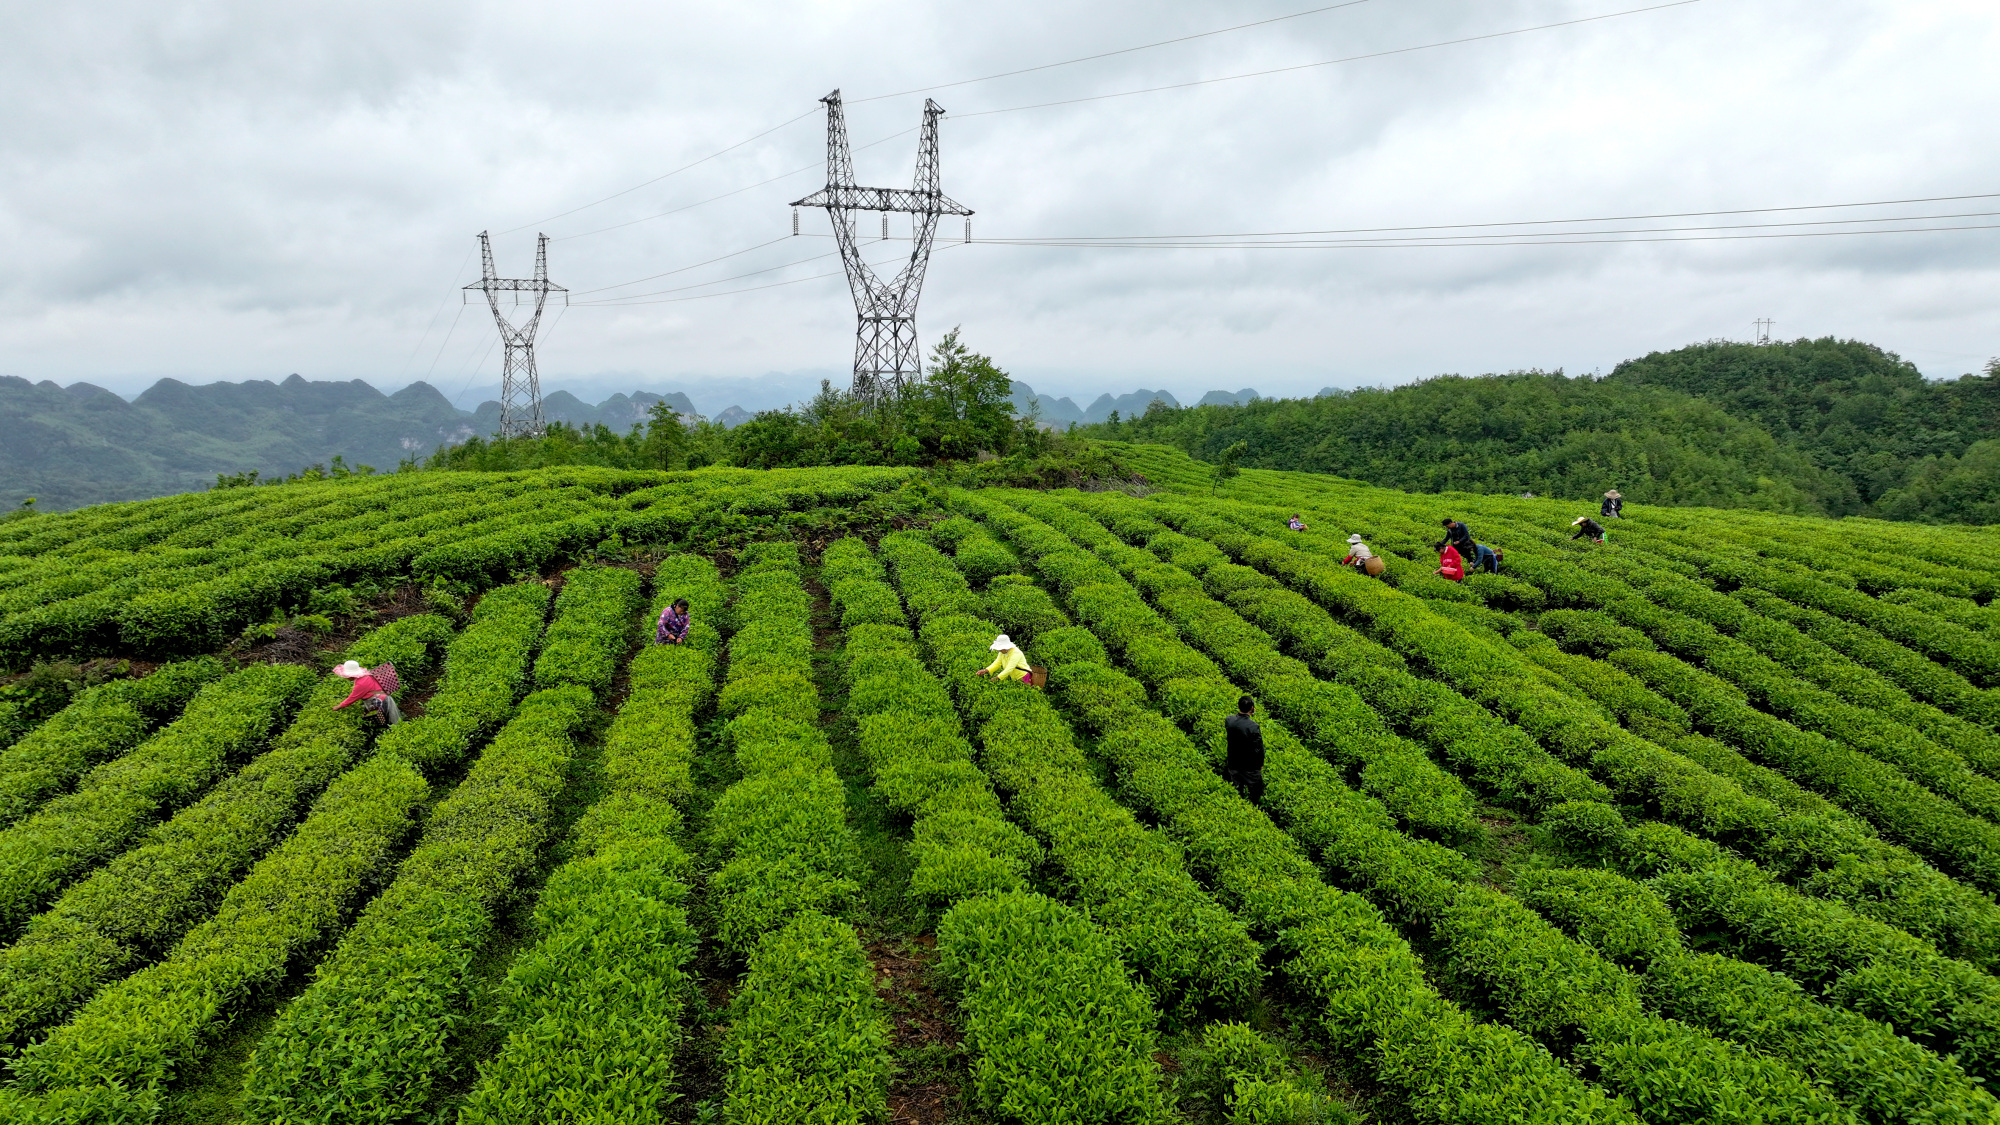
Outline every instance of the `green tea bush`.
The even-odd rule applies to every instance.
[[[875,993],[874,975],[851,925],[821,914],[804,912],[756,946],[742,987],[732,999],[722,1057],[726,1068],[724,1118],[734,1125],[863,1125],[885,1119],[890,1066],[887,1024]]]
[[[1085,1120],[1149,1120],[1161,1113],[1158,1064],[1153,1058],[1153,1015],[1144,990],[1124,975],[1112,944],[1083,914],[1037,894],[1013,893],[965,900],[946,914],[938,926],[939,967],[959,987],[967,1047],[973,1055],[972,1098],[983,1111],[1028,1125]]]
[[[224,665],[210,657],[166,665],[140,681],[120,680],[86,689],[69,705],[0,754],[0,826],[14,822],[82,776],[93,765],[133,749],[153,730],[157,719],[175,716],[202,686],[224,675]]]
[[[160,1114],[160,1092],[180,1070],[198,1061],[246,999],[281,982],[294,961],[315,948],[342,924],[355,900],[390,863],[429,790],[420,772],[399,758],[383,756],[365,761],[328,787],[303,825],[226,895],[215,914],[191,931],[165,960],[100,990],[74,1017],[22,1053],[15,1066],[22,1086],[39,1091],[50,1119],[63,1119],[62,1107],[90,1101],[109,1106],[101,1120],[150,1124]]]
[[[163,951],[209,913],[231,884],[292,827],[313,796],[356,762],[368,744],[367,722],[353,709],[337,712],[331,708],[348,694],[349,681],[327,676],[311,696],[298,719],[263,754],[155,830],[142,843],[68,889],[51,909],[31,920],[19,942],[0,952],[0,1038],[12,1040],[81,1002],[100,985]],[[394,661],[406,676],[422,676],[431,656],[452,635],[447,621],[426,615],[406,618],[372,632],[349,649],[355,660]]]
[[[562,593],[556,600],[554,621],[548,629],[534,668],[534,684],[542,689],[575,683],[598,695],[606,691],[632,642],[633,616],[641,604],[643,579],[637,572],[620,568],[580,567],[569,572]]]
[[[506,1044],[483,1067],[457,1118],[463,1123],[584,1122],[637,1119],[655,1113],[675,1096],[673,1059],[681,1037],[680,1017],[690,982],[684,967],[693,955],[697,939],[680,904],[687,894],[688,857],[669,841],[616,848],[564,866],[552,875],[535,908],[540,940],[514,962],[501,989],[502,1021],[509,1028]]]
[[[630,690],[605,740],[605,794],[580,817],[569,844],[573,858],[552,875],[536,907],[537,941],[512,965],[502,989],[506,1044],[485,1064],[459,1115],[462,1121],[635,1119],[653,1115],[673,1099],[682,1012],[697,936],[684,915],[691,861],[673,839],[681,827],[680,805],[690,797],[695,715],[712,696],[717,623],[727,594],[708,560],[679,556],[662,561],[655,573],[656,603],[640,623],[649,625],[674,598],[686,597],[703,624],[681,645],[650,645],[630,665]],[[607,646],[621,644],[621,634],[607,627],[600,631]]]
[[[1011,792],[1013,813],[1046,844],[1051,857],[1077,889],[1079,899],[1114,938],[1169,1010],[1189,1015],[1205,1006],[1227,1009],[1243,1003],[1258,976],[1257,947],[1240,923],[1228,916],[1187,875],[1177,848],[1144,828],[1101,789],[1065,723],[1038,691],[973,677],[995,628],[991,623],[941,612],[926,618],[923,640],[937,667],[946,670],[968,721],[976,724],[985,767],[999,789]],[[945,558],[919,539],[890,536],[883,544],[900,584],[910,577],[942,588],[965,581]]]
[[[472,1013],[467,999],[473,955],[490,933],[494,911],[534,862],[575,749],[571,737],[584,721],[592,700],[583,688],[568,686],[531,695],[474,765],[464,782],[434,811],[416,848],[402,864],[394,883],[368,907],[316,973],[310,987],[287,1007],[247,1062],[243,1112],[250,1121],[333,1122],[364,1116],[405,1116],[427,1105],[441,1075],[435,1063],[439,1051],[465,1028]]]
[[[302,705],[317,679],[311,671],[294,666],[260,664],[212,682],[195,694],[182,717],[126,755],[96,767],[82,778],[75,793],[54,799],[0,834],[0,927],[17,927],[77,876],[122,850],[155,819],[196,799],[235,762],[259,747]]]
[[[549,589],[537,581],[499,588],[484,596],[472,615],[472,621],[448,647],[443,680],[427,702],[424,714],[384,732],[377,740],[377,751],[396,754],[430,772],[459,763],[477,741],[506,721],[527,685],[532,658],[543,631],[543,618],[550,600]]]
[[[910,850],[915,862],[907,893],[928,911],[938,911],[967,896],[1024,889],[1030,871],[1043,857],[1041,846],[1006,819],[984,773],[973,764],[973,749],[965,739],[951,699],[937,679],[914,657],[918,647],[906,626],[874,625],[871,632],[850,633],[845,656],[849,686],[847,712],[856,719],[858,741],[874,779],[876,791],[890,807],[913,818]],[[823,570],[834,604],[843,607],[886,599],[901,607],[884,569],[860,540],[844,539],[827,548]]]

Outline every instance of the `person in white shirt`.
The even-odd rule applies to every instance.
[[[1373,553],[1358,532],[1349,536],[1347,541],[1350,545],[1350,552],[1342,561],[1344,565],[1352,565],[1365,568],[1366,561],[1374,557]]]

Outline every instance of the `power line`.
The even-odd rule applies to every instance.
[[[727,198],[755,188],[773,183],[823,167],[823,161],[816,162],[700,201],[639,218],[589,231],[560,237],[552,241],[564,241],[608,232],[676,214]],[[853,148],[853,151],[861,151],[917,131],[915,126]]]
[[[1280,16],[1130,47],[990,75],[851,100],[853,104],[935,91],[1025,74],[1117,56],[1268,25],[1358,5],[1370,0],[1345,0],[1347,1]]]
[[[1560,219],[1549,219],[1359,228],[1201,234],[1111,236],[1050,236],[1038,240],[1057,241],[1071,237],[1100,241],[1168,239],[1255,238],[1319,235],[1360,235],[1432,230],[1451,230],[1609,222],[1621,222],[1676,218],[1696,218],[1905,205],[2000,198],[2000,192],[1807,205],[1796,205],[1720,210],[1638,214]]]
[[[1703,0],[1672,0],[1666,3],[1545,24],[1305,64],[1107,94],[953,114],[956,120],[1140,95],[1246,79],[1526,34],[1693,4]],[[554,239],[560,241],[606,233],[679,213],[820,168],[822,163],[816,162],[697,202],[620,223]],[[917,130],[909,128],[856,147],[854,151],[866,150]]]
[[[2000,212],[1964,212],[1925,216],[1879,216],[1866,218],[1806,220],[1795,223],[1694,226],[1622,231],[1503,232],[1496,234],[1442,235],[1403,239],[1308,239],[1302,236],[1395,234],[1430,231],[1472,231],[1514,227],[1543,227],[1576,224],[1789,213],[2000,198],[2000,193],[1972,193],[1955,195],[1837,203],[1551,219],[1400,226],[1206,234],[988,237],[971,240],[981,244],[1050,248],[1217,249],[1355,248],[1360,246],[1521,245],[1588,244],[1585,238],[1621,234],[1676,233],[1798,225],[1827,226],[1995,216]],[[607,308],[646,297],[670,295],[743,279],[824,259],[832,254],[819,254],[770,267],[671,289],[621,295],[574,303]],[[741,250],[632,281],[580,291],[598,293],[680,273],[761,249],[793,236],[783,236]],[[1827,232],[1860,234],[1984,228],[1978,227],[1923,227],[1910,230]],[[807,238],[833,238],[830,234],[808,233]],[[907,236],[897,235],[890,241],[907,241]]]
[[[397,377],[399,381],[408,371],[411,364],[419,353],[440,316],[443,308],[449,299],[449,291],[441,299],[433,315],[412,351],[399,371]],[[454,281],[463,274],[466,264],[470,259],[473,249],[468,249],[467,253],[453,274]]]
[[[437,364],[448,344],[466,305],[462,302],[445,337],[425,374],[426,381],[431,377],[435,370]]]
[[[781,237],[701,262],[641,278],[587,290],[576,291],[572,293],[572,298],[654,280],[746,254],[780,242],[786,241],[792,236],[779,236]]]
[[[744,140],[717,151],[652,179],[565,212],[509,229],[498,233],[506,234],[546,224],[623,196],[674,176],[756,141],[817,113],[815,108]]]
[[[602,307],[640,298],[688,291],[759,275],[831,257],[834,252],[828,252],[767,268],[705,282],[669,289],[604,298],[594,301],[576,303],[582,305]]]
[[[1384,240],[1332,240],[1312,242],[1279,242],[1117,243],[1008,241],[992,239],[974,239],[974,244],[1012,245],[1037,248],[1192,249],[1407,249],[1585,245],[1615,243],[1647,243],[1825,237],[1853,237],[1884,234],[1935,233],[2000,228],[2000,224],[1964,224],[1960,225],[1893,228],[1870,230],[1798,231],[1746,234],[1622,237],[1558,237],[1522,235],[1520,241],[1484,241],[1454,240],[1442,237],[1426,241]],[[1689,231],[1716,228],[1685,228]],[[1624,232],[1602,232],[1609,236]]]
[[[1293,72],[1532,33],[1667,9],[1702,2],[1702,0],[1669,0],[1669,2],[1615,12],[1413,46],[1213,78],[1200,79],[1160,86],[1025,105],[955,114],[959,119],[1113,99]]]
[[[843,275],[842,270],[723,292],[671,298],[660,300],[639,300],[624,302],[579,303],[580,307],[614,308],[701,300],[758,291]],[[876,266],[885,266],[904,259],[900,256],[870,264]],[[939,248],[939,254],[964,244],[960,243],[949,243]],[[832,255],[819,255],[823,258]]]
[[[1052,63],[929,87],[857,99],[856,102],[880,100],[933,90],[949,88],[1086,62],[1305,17],[1369,2],[1371,0],[1346,0],[1338,3],[1267,19]],[[674,176],[768,136],[817,113],[817,106],[795,117],[662,175],[570,210],[500,232],[504,234],[543,225],[626,195]]]
[[[1297,71],[1514,36],[1688,5],[1703,0],[1671,0],[1660,4],[1522,28],[1254,72],[1077,98],[953,114],[960,119],[1141,95]],[[1352,0],[1256,22],[979,78],[857,100],[869,101],[968,84],[1104,58],[1306,16],[1369,1]],[[658,177],[565,212],[502,232],[510,233],[572,215],[666,179],[783,129],[817,112],[812,110]],[[554,239],[560,241],[594,235],[677,214],[818,168],[818,162],[712,197],[633,220]],[[855,148],[862,151],[916,130],[902,131]]]
[[[1408,235],[1392,237],[1319,239],[1270,237],[1230,241],[1219,241],[1242,236],[1148,236],[1141,238],[984,238],[977,241],[1001,244],[1057,247],[1074,246],[1145,248],[1159,246],[1178,248],[1211,246],[1222,247],[1310,247],[1322,245],[1393,244],[1444,242],[1467,245],[1533,237],[1557,242],[1590,236],[1662,234],[1800,227],[1819,227],[1992,217],[2000,216],[2000,210],[1928,215],[1904,215],[1835,220],[1827,219],[1772,223],[1719,224],[1570,231],[1507,231],[1492,233],[1441,235]],[[1868,230],[1800,232],[1798,233],[1867,234]],[[1913,229],[1963,229],[1934,227]]]

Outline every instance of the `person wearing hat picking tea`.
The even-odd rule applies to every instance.
[[[1350,535],[1346,540],[1350,546],[1349,554],[1342,560],[1343,565],[1352,565],[1365,570],[1367,561],[1375,557],[1358,532]]]
[[[360,700],[367,711],[386,726],[394,726],[401,722],[400,711],[391,694],[399,686],[392,664],[385,664],[373,669],[365,668],[356,661],[350,659],[333,670],[336,675],[354,682],[347,698],[333,708],[338,710]]]
[[[978,671],[976,675],[991,675],[1000,680],[1026,681],[1030,671],[1030,666],[1024,652],[1004,633],[997,636],[988,649],[997,654],[992,663],[987,667]]]
[[[1605,518],[1622,518],[1622,494],[1614,488],[1604,494],[1601,506],[1601,516]]]
[[[1571,526],[1579,528],[1577,533],[1572,536],[1572,541],[1588,537],[1598,544],[1604,544],[1606,533],[1604,527],[1587,516],[1582,516],[1571,522]]]

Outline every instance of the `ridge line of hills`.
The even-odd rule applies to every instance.
[[[1757,345],[1712,341],[1626,361],[1603,377],[1533,371],[1471,377],[1445,375],[1387,389],[1323,390],[1314,398],[1271,399],[1253,390],[1212,391],[1186,406],[1164,389],[1100,395],[1086,407],[1011,379],[1001,405],[1082,437],[1168,444],[1212,462],[1240,443],[1239,465],[1329,473],[1414,492],[1461,491],[1590,498],[1614,486],[1639,503],[1703,505],[1939,522],[2000,523],[2000,359],[1978,375],[1933,382],[1897,355],[1863,342],[1828,338]],[[13,508],[32,496],[44,511],[204,489],[221,476],[256,471],[269,478],[339,458],[385,471],[498,429],[497,401],[467,413],[422,381],[387,395],[364,381],[317,382],[293,377],[194,386],[164,378],[130,402],[98,386],[0,377],[0,507]],[[601,424],[622,435],[662,402],[689,419],[698,417],[685,392],[614,394],[596,405],[559,390],[543,399],[546,417],[585,429]],[[734,406],[712,420],[729,429],[753,416]]]
[[[86,381],[68,385],[0,375],[0,510],[15,508],[31,496],[42,510],[62,510],[94,503],[138,499],[208,488],[218,475],[257,471],[269,478],[334,458],[387,471],[409,458],[424,459],[440,447],[498,431],[499,403],[489,400],[468,413],[422,380],[388,394],[362,380],[312,381],[295,374],[279,381],[251,380],[196,385],[165,377],[131,400]],[[543,397],[545,417],[585,428],[601,423],[621,433],[646,421],[653,404],[664,402],[686,418],[700,417],[684,391],[615,393],[594,405],[560,389]],[[1056,425],[1103,422],[1114,412],[1137,416],[1155,399],[1180,406],[1170,392],[1143,390],[1120,396],[1102,395],[1086,409],[1015,382],[1012,389],[1019,413],[1040,402],[1044,421]],[[752,413],[734,405],[709,419],[729,429],[753,417]],[[1254,401],[1256,391],[1211,392],[1199,401],[1209,404]]]

